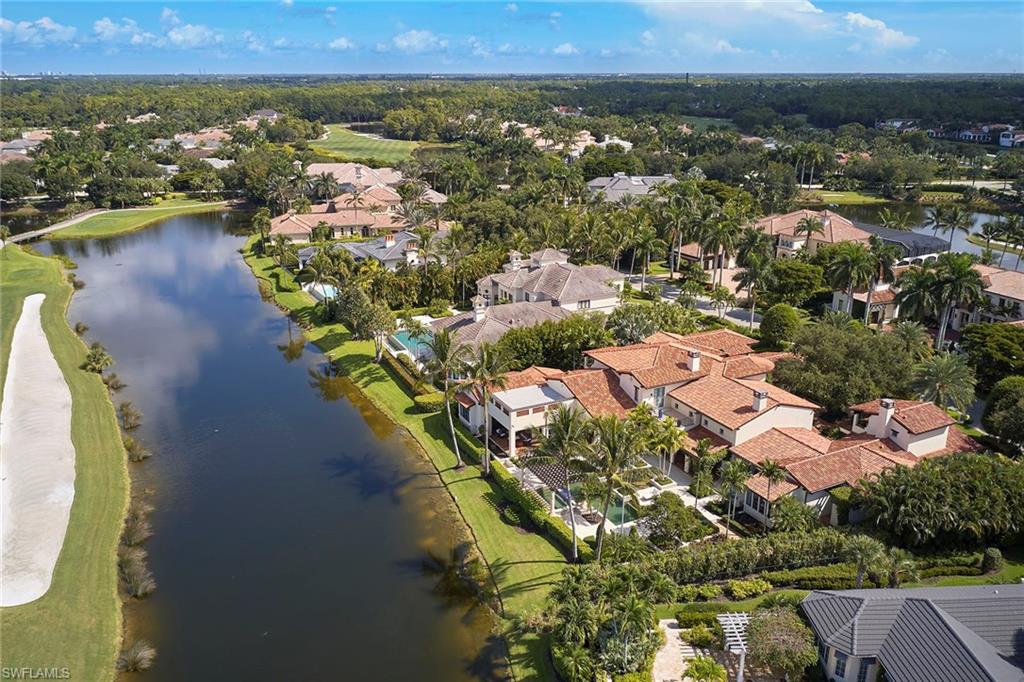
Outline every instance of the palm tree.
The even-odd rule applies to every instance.
[[[878,219],[881,226],[902,231],[910,231],[913,226],[913,219],[910,213],[905,211],[901,212],[885,207],[879,213]]]
[[[588,454],[588,460],[584,465],[588,472],[588,480],[596,486],[602,486],[604,490],[602,505],[602,521],[598,528],[596,544],[596,560],[600,562],[608,512],[615,487],[625,488],[638,479],[642,461],[640,453],[642,446],[640,430],[613,415],[603,415],[592,420],[595,441]]]
[[[954,205],[950,210],[948,217],[948,221],[944,230],[949,232],[949,249],[952,250],[954,236],[956,232],[961,231],[968,235],[973,224],[972,214],[962,205]]]
[[[719,318],[724,317],[724,313],[726,309],[735,304],[736,301],[735,296],[726,286],[718,285],[710,292],[709,297],[713,307],[718,311]]]
[[[869,252],[874,265],[874,271],[869,281],[867,288],[865,307],[863,322],[868,327],[873,293],[876,283],[892,281],[894,274],[893,269],[901,254],[898,247],[893,244],[886,243],[876,235],[871,235],[869,243]],[[879,325],[881,326],[884,315],[879,315]]]
[[[887,580],[887,588],[899,588],[902,580],[914,581],[919,578],[916,561],[911,553],[906,550],[895,547],[890,547],[877,559],[878,573]]]
[[[863,580],[868,567],[878,560],[884,550],[884,545],[878,541],[866,535],[855,535],[848,539],[843,552],[843,557],[845,561],[856,564],[855,588],[859,589],[863,587]]]
[[[671,470],[673,456],[683,446],[687,439],[685,432],[679,428],[671,417],[664,417],[653,430],[652,439],[654,448],[658,453],[664,463],[663,473],[667,476]]]
[[[847,311],[852,317],[854,289],[868,285],[875,270],[875,264],[867,247],[862,244],[854,242],[843,242],[838,247],[834,258],[828,265],[825,272],[826,277],[831,285],[846,292],[847,299]]]
[[[553,464],[558,468],[566,492],[572,538],[572,559],[577,562],[578,554],[575,514],[572,487],[574,481],[579,475],[586,450],[589,445],[587,436],[589,429],[586,414],[576,405],[568,407],[563,403],[548,417],[546,429],[547,433],[542,435],[535,450],[527,459]]]
[[[463,372],[467,378],[464,386],[471,388],[480,394],[484,418],[484,443],[485,447],[483,465],[483,472],[485,476],[490,476],[490,427],[491,419],[489,413],[490,392],[492,388],[503,389],[506,384],[505,372],[506,368],[506,359],[497,346],[488,342],[481,342],[462,364]]]
[[[974,268],[974,261],[969,254],[942,253],[935,262],[936,284],[936,298],[941,306],[941,311],[938,334],[935,348],[942,349],[951,314],[956,306],[969,306],[981,300],[984,287],[980,275]]]
[[[338,189],[338,182],[333,174],[325,171],[313,177],[310,182],[310,186],[313,193],[314,197],[322,199],[326,201],[336,196]]]
[[[794,229],[794,237],[805,236],[809,245],[811,237],[816,234],[823,235],[825,230],[824,222],[818,217],[806,216],[798,221]]]
[[[418,257],[422,260],[424,273],[426,273],[428,260],[436,255],[436,245],[434,242],[435,230],[429,225],[420,225],[413,228],[412,232],[416,235],[418,248]]]
[[[944,409],[951,406],[963,412],[974,401],[976,380],[975,373],[963,355],[941,352],[923,361],[914,367],[913,388],[922,400],[927,400]]]
[[[722,465],[720,473],[720,493],[726,498],[728,505],[728,518],[731,522],[735,520],[735,513],[737,505],[737,496],[745,490],[745,485],[750,476],[749,469],[743,461],[736,459],[731,459]],[[726,525],[726,539],[728,536],[730,523]]]
[[[898,289],[895,300],[900,310],[901,316],[924,318],[938,314],[940,303],[937,296],[937,275],[931,263],[924,266],[912,267],[901,274],[898,280]]]
[[[664,251],[666,245],[664,241],[657,237],[657,233],[653,227],[646,225],[637,233],[634,244],[634,250],[643,255],[643,266],[641,282],[641,293],[645,290],[646,276],[649,267],[651,254]]]
[[[757,291],[768,288],[772,281],[772,261],[764,258],[760,255],[751,254],[746,260],[744,268],[736,278],[737,286],[747,290],[750,305],[749,324],[749,329],[753,331],[753,320],[756,303]]]
[[[259,233],[262,241],[266,240],[268,231],[270,230],[272,216],[269,210],[265,207],[258,210],[253,216],[251,222],[251,226],[254,231]]]
[[[298,281],[305,283],[311,283],[314,288],[319,287],[322,295],[327,299],[325,286],[329,285],[337,289],[340,285],[339,280],[331,273],[334,268],[334,265],[321,249],[314,257],[309,260],[298,274]]]
[[[654,622],[654,610],[651,604],[631,590],[627,595],[616,602],[612,608],[614,627],[623,643],[623,660],[628,660],[630,640],[633,636],[649,632]]]
[[[727,670],[713,658],[709,656],[697,656],[688,662],[683,676],[695,682],[727,682]]]
[[[929,208],[927,212],[924,227],[931,227],[933,230],[933,236],[936,236],[940,230],[944,232],[949,221],[949,207],[943,203],[939,205]]]
[[[88,371],[100,374],[108,367],[114,364],[114,360],[100,343],[96,342],[91,344],[84,363],[83,362],[82,368]]]
[[[899,320],[893,325],[892,333],[900,339],[904,347],[917,362],[923,361],[932,354],[931,339],[925,327],[920,323],[909,320]]]
[[[443,327],[432,334],[428,334],[425,346],[429,349],[430,357],[426,364],[425,368],[432,381],[442,383],[445,400],[446,414],[454,452],[456,457],[456,469],[461,469],[464,465],[459,449],[459,445],[454,423],[451,404],[453,397],[453,385],[450,379],[464,367],[463,359],[468,352],[467,347],[458,343],[451,331]]]
[[[767,458],[760,463],[758,468],[759,472],[767,481],[766,501],[767,505],[766,509],[765,524],[766,529],[770,529],[771,501],[771,491],[773,486],[782,482],[786,479],[786,470],[779,463],[769,458]]]
[[[741,267],[745,267],[749,261],[756,258],[765,261],[771,260],[775,253],[775,245],[772,236],[756,228],[748,227],[743,229],[737,244],[737,264]]]

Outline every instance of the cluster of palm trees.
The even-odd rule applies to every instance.
[[[935,317],[939,323],[936,345],[939,350],[943,348],[952,312],[958,307],[968,307],[981,302],[984,286],[980,275],[974,267],[975,261],[969,254],[943,253],[936,259],[923,265],[912,267],[900,275],[898,282],[899,288],[895,299],[903,316],[914,318]]]
[[[863,318],[865,326],[869,323],[872,297],[875,286],[882,282],[891,282],[894,278],[894,267],[900,256],[900,252],[896,246],[885,242],[877,236],[871,236],[868,246],[858,242],[843,242],[835,247],[835,251],[825,270],[825,275],[828,281],[834,288],[846,292],[846,313],[852,315],[855,289],[866,289],[867,295]]]
[[[991,246],[993,241],[1001,243],[1002,247],[998,249],[999,253],[997,264],[1001,268],[1008,248],[1016,250],[1016,259],[1013,270],[1018,270],[1021,262],[1021,256],[1024,252],[1024,216],[1017,214],[1010,214],[1000,219],[987,221],[981,225],[979,234],[985,241],[986,251],[991,251]]]

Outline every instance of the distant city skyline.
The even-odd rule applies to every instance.
[[[1019,73],[1024,71],[1024,4],[1014,2],[823,2],[804,0],[705,2],[383,2],[359,4],[282,0],[271,2],[5,2],[0,12],[0,49],[5,73],[129,74],[460,73]]]

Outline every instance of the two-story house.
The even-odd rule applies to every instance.
[[[477,281],[478,293],[490,305],[520,302],[550,302],[568,311],[591,311],[609,313],[618,306],[620,293],[626,276],[604,265],[588,265],[580,266],[570,263],[568,254],[563,251],[548,248],[534,252],[526,258],[516,250],[509,253],[509,262],[503,266],[504,272],[485,276]]]

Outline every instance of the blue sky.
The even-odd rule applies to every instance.
[[[824,2],[816,0],[731,0],[712,2],[316,2],[277,0],[262,2],[4,2],[0,8],[0,64],[7,73],[340,73],[755,72],[1024,72],[1024,4],[1016,0],[997,2]]]

